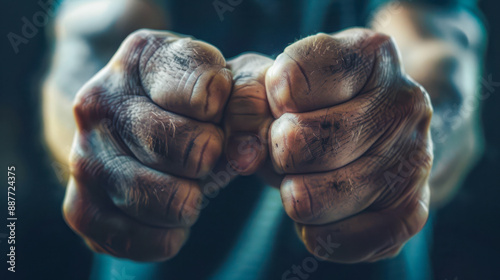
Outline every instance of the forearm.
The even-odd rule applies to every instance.
[[[434,144],[434,166],[430,181],[431,193],[431,205],[438,206],[448,201],[477,160],[482,152],[482,137],[479,120],[479,84],[481,72],[481,62],[484,51],[484,28],[477,19],[465,10],[449,10],[406,5],[395,7],[393,6],[379,12],[383,15],[391,14],[390,20],[385,20],[375,17],[372,25],[374,29],[393,36],[400,48],[403,61],[407,73],[424,87],[430,94],[434,109],[432,132]]]

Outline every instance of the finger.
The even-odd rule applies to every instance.
[[[112,117],[116,122],[105,123],[112,133],[115,129],[119,136],[137,159],[145,165],[162,172],[189,178],[200,178],[204,176],[214,167],[222,152],[224,139],[222,130],[213,124],[200,122],[166,111],[147,101],[145,97],[137,97],[121,106],[120,111],[115,111]]]
[[[237,166],[233,166],[241,175],[248,175],[254,173],[262,164],[266,160],[268,152],[267,146],[268,132],[269,127],[273,119],[269,109],[264,83],[265,73],[272,62],[270,58],[255,54],[244,54],[228,62],[228,64],[234,75],[234,81],[233,90],[226,109],[224,121],[225,123],[227,159],[231,162],[235,162]]]
[[[427,125],[420,125],[429,123],[432,115],[432,109],[428,95],[423,88],[416,84],[408,78],[399,78],[388,84],[391,89],[375,87],[347,102],[330,108],[318,110],[306,113],[288,113],[283,115],[272,124],[270,131],[270,155],[277,173],[297,173],[320,172],[338,169],[354,161],[364,154],[371,148],[378,145],[386,145],[395,139],[409,137],[415,133],[419,134],[426,133]]]
[[[393,146],[390,153],[384,152],[382,156],[379,151],[371,153],[340,169],[328,172],[296,175],[287,175],[282,182],[280,189],[283,204],[286,212],[297,223],[320,225],[339,221],[357,214],[369,208],[382,208],[393,203],[400,197],[414,190],[416,186],[425,185],[428,179],[431,167],[432,155],[426,143],[399,143]]]
[[[172,33],[146,30],[139,30],[128,37],[110,62],[109,68],[118,71],[124,71],[129,78],[125,80],[132,84],[130,90],[139,94],[144,93],[163,109],[202,121],[209,121],[216,122],[220,121],[224,107],[230,94],[232,81],[231,73],[226,67],[226,62],[219,50],[207,43],[186,37],[181,37]],[[136,89],[137,85],[145,92]]]
[[[115,137],[122,149],[132,154],[143,164],[156,170],[179,176],[190,178],[200,178],[206,175],[213,167],[221,155],[224,141],[222,130],[213,124],[201,122],[164,110],[152,102],[146,95],[124,95],[119,93],[124,89],[119,85],[114,85],[113,81],[123,79],[122,74],[111,71],[102,71],[98,76],[85,85],[80,91],[73,105],[75,118],[80,130],[87,130],[98,129]]]
[[[162,261],[171,258],[177,254],[187,237],[188,229],[180,228],[167,229],[147,226],[128,217],[119,211],[104,194],[97,189],[83,186],[73,179],[70,179],[64,202],[63,210],[65,219],[69,226],[78,233],[86,238],[91,248],[97,251],[109,254],[116,257],[125,258],[137,261]]]
[[[383,211],[373,212],[365,212],[345,220],[323,226],[299,225],[300,236],[308,250],[317,257],[335,262],[344,263],[353,263],[369,261],[378,256],[380,252],[385,252],[400,246],[422,229],[426,222],[428,216],[429,188],[425,187],[419,192],[407,196],[404,202],[395,207]]]
[[[350,29],[331,36],[322,33],[308,37],[289,46],[275,61],[273,65],[268,71],[266,77],[266,85],[268,97],[272,113],[277,118],[288,112],[304,112],[328,107],[348,101],[358,94],[368,82],[374,70],[375,62],[384,64],[383,70],[400,68],[399,64],[397,50],[393,48],[392,39],[388,36],[365,29]],[[377,58],[382,54],[392,56],[381,61]]]
[[[198,185],[195,181],[179,178],[156,171],[142,165],[129,156],[120,152],[113,144],[113,140],[105,133],[94,131],[87,133],[77,133],[70,159],[71,174],[79,184],[89,187],[99,188],[108,195],[111,203],[131,218],[151,226],[162,227],[185,227],[193,225],[199,214],[199,206],[202,196]]]

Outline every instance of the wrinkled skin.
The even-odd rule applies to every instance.
[[[70,162],[72,174],[64,205],[65,218],[73,229],[83,236],[92,249],[116,256],[142,261],[158,261],[173,257],[180,249],[197,217],[201,197],[200,180],[219,163],[231,162],[234,169],[241,175],[259,174],[272,185],[279,187],[286,212],[297,224],[298,234],[312,254],[337,262],[349,263],[378,260],[396,255],[405,242],[423,227],[428,217],[429,193],[428,179],[432,163],[432,145],[429,132],[432,109],[427,93],[404,73],[399,60],[397,48],[390,37],[362,29],[351,29],[335,35],[320,34],[306,38],[291,45],[275,60],[256,54],[246,54],[226,62],[218,50],[208,44],[163,32],[140,31],[129,36],[107,66],[81,89],[76,98],[74,110],[78,126]],[[340,244],[335,253],[327,256],[316,249],[319,238]]]
[[[372,261],[396,255],[407,240],[423,228],[428,216],[429,192],[428,179],[432,164],[432,144],[429,131],[432,109],[427,92],[407,76],[401,66],[395,44],[388,36],[361,29],[352,29],[333,35],[320,34],[306,38],[291,45],[273,62],[264,57],[256,55],[246,59],[255,65],[253,75],[250,65],[235,67],[235,87],[227,108],[228,117],[239,111],[251,116],[252,122],[232,117],[227,121],[229,134],[237,130],[238,137],[227,137],[240,142],[226,145],[240,148],[240,153],[227,153],[229,158],[247,167],[243,174],[250,174],[265,166],[261,174],[272,183],[278,182],[284,207],[287,213],[297,224],[299,235],[311,253],[325,258],[325,253],[318,250],[318,239],[341,245],[326,259],[346,263]],[[267,152],[277,174],[265,172]],[[243,59],[239,59],[232,63],[239,65]],[[243,83],[238,75],[248,78]]]
[[[70,158],[71,177],[64,204],[64,215],[69,225],[84,238],[92,249],[119,257],[140,261],[158,261],[170,258],[178,252],[188,235],[189,228],[198,218],[202,196],[201,179],[217,165],[222,152],[224,139],[222,130],[218,125],[231,90],[232,78],[222,54],[214,47],[205,43],[163,32],[143,30],[134,33],[127,38],[107,66],[103,69],[80,90],[74,102],[74,113],[78,127]]]

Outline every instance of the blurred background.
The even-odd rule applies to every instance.
[[[59,183],[67,171],[49,158],[41,136],[40,81],[44,74],[47,59],[45,55],[49,46],[46,33],[51,28],[50,24],[38,29],[36,34],[25,44],[21,44],[16,55],[6,37],[9,32],[19,32],[23,24],[22,17],[30,17],[41,9],[37,1],[2,0],[1,11],[1,69],[0,134],[1,164],[0,219],[6,221],[7,166],[16,165],[17,240],[16,265],[18,279],[88,279],[92,255],[78,236],[67,227],[62,219],[61,208],[64,190]],[[486,141],[485,154],[466,181],[464,186],[452,202],[437,212],[432,260],[435,279],[500,279],[500,133],[500,27],[500,4],[498,0],[482,0],[479,5],[486,18],[489,37],[489,44],[483,77],[487,81],[494,81],[493,86],[483,87],[484,95],[482,118]],[[0,226],[0,257],[2,265],[0,275],[4,275],[7,228]]]

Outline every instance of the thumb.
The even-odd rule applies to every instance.
[[[268,153],[268,130],[273,118],[270,110],[265,87],[265,75],[267,70],[272,64],[273,60],[264,56],[256,54],[245,54],[229,61],[228,64],[233,73],[233,89],[226,109],[224,122],[226,139],[226,155],[228,160],[234,169],[241,175],[248,175],[252,174],[263,164],[267,157]]]

